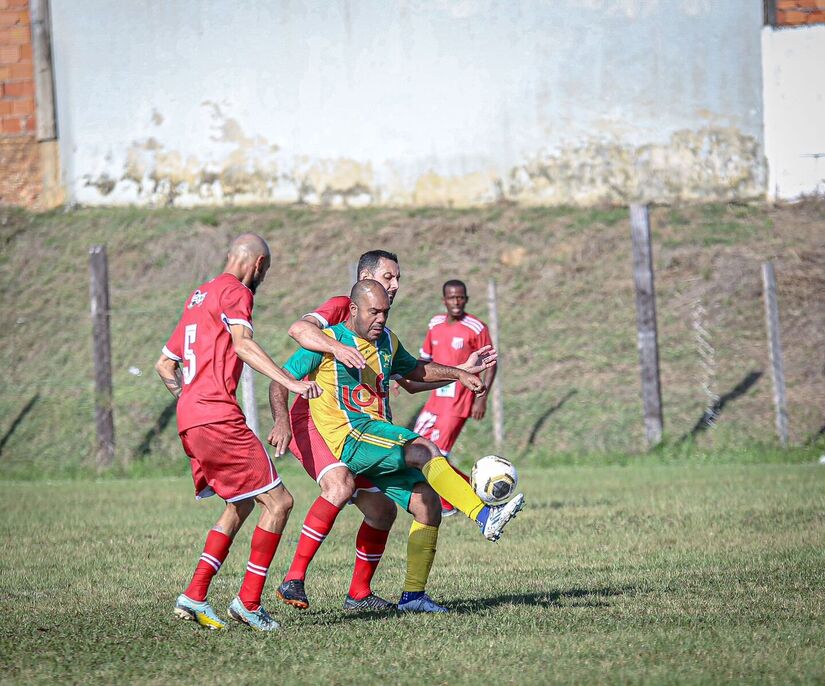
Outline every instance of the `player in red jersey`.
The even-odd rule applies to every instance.
[[[365,477],[353,475],[342,461],[333,456],[311,419],[308,401],[297,398],[288,414],[278,410],[286,401],[277,384],[270,384],[270,399],[275,424],[268,441],[276,447],[276,453],[281,454],[289,447],[306,471],[320,485],[321,493],[307,513],[293,561],[276,593],[284,602],[302,609],[309,607],[304,585],[308,566],[332,528],[339,513],[351,499],[365,516],[356,538],[355,565],[350,587],[344,603],[344,609],[387,609],[394,605],[371,592],[371,581],[383,554],[388,536],[397,514],[397,506]],[[350,297],[341,295],[330,299],[291,325],[289,333],[302,347],[324,353],[330,353],[345,366],[363,369],[366,362],[359,351],[323,334],[322,329],[345,321],[350,315]],[[401,276],[397,255],[390,252],[376,249],[363,254],[359,260],[357,271],[359,280],[372,279],[382,284],[387,292],[391,303],[397,293]],[[483,350],[464,366],[465,370],[476,373],[496,363],[495,350]],[[410,392],[430,390],[442,384],[429,384],[398,380]]]
[[[258,502],[262,511],[254,534],[246,573],[239,593],[229,606],[229,616],[257,630],[270,631],[279,626],[260,604],[265,578],[293,504],[263,445],[246,424],[235,395],[244,362],[271,379],[289,386],[305,398],[319,397],[321,390],[314,382],[297,381],[282,371],[253,339],[252,314],[254,291],[263,282],[271,261],[268,243],[255,234],[244,234],[232,241],[224,273],[198,287],[188,298],[181,317],[156,364],[156,371],[177,401],[177,426],[182,443],[190,461],[197,499],[217,494],[227,502],[224,511],[207,536],[206,544],[189,587],[176,600],[175,615],[213,629],[222,629],[225,625],[205,598],[211,581],[225,559],[235,535]]]
[[[481,348],[492,344],[488,328],[485,323],[465,311],[468,300],[466,285],[461,280],[449,280],[441,287],[446,313],[434,316],[429,322],[428,329],[420,354],[420,359],[450,366],[457,366],[466,362],[470,355]],[[448,459],[450,454],[468,417],[480,420],[485,416],[487,395],[475,396],[460,385],[453,383],[433,391],[417,419],[414,430],[422,436],[433,441]],[[489,392],[496,375],[496,367],[491,367],[486,373],[484,380]],[[442,516],[449,516],[457,512],[451,504],[442,499]],[[469,477],[452,465],[468,482]]]

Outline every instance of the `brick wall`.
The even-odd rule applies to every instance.
[[[774,4],[775,17],[774,26],[792,26],[825,23],[825,0],[767,0]]]
[[[33,207],[38,205],[42,189],[40,153],[35,135],[35,93],[30,20],[27,0],[0,0],[0,203]]]

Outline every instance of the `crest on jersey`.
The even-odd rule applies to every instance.
[[[382,351],[380,354],[384,365],[388,365],[391,363],[392,359],[391,353],[386,351]]]
[[[193,294],[190,302],[188,306],[188,310],[195,306],[200,306],[204,301],[207,295],[207,292],[200,293],[202,292],[200,290],[196,290]]]
[[[460,337],[453,337],[452,339],[451,346],[453,349],[458,350],[463,349],[464,345],[464,339]]]

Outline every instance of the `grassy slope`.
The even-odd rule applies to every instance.
[[[468,521],[457,518],[445,522],[429,590],[454,610],[452,615],[434,617],[346,616],[339,608],[351,568],[356,511],[348,509],[312,567],[308,587],[314,607],[303,613],[268,602],[285,629],[277,636],[254,635],[235,627],[221,636],[171,619],[171,602],[191,571],[204,534],[219,510],[217,503],[194,505],[185,479],[0,484],[0,534],[5,545],[0,567],[0,683],[200,683],[231,678],[236,683],[492,683],[822,683],[825,678],[825,592],[821,580],[825,562],[825,468],[809,465],[661,465],[645,457],[632,467],[524,469],[522,475],[529,505],[498,545],[486,544]],[[403,575],[404,541],[408,517],[401,513],[374,588],[396,598]],[[250,528],[242,532],[211,592],[220,613],[236,591],[248,551]],[[301,522],[297,516],[289,524],[271,574],[267,596],[288,565]],[[314,486],[292,464],[283,470],[301,511],[314,495]]]
[[[445,278],[462,277],[469,283],[472,312],[486,319],[486,280],[494,275],[499,283],[503,385],[505,389],[507,454],[551,462],[587,453],[624,453],[639,450],[642,442],[629,234],[625,209],[524,208],[497,206],[467,211],[433,209],[337,211],[293,207],[211,210],[84,210],[34,215],[0,210],[2,311],[6,313],[0,357],[7,378],[0,393],[1,476],[10,477],[84,471],[93,446],[93,410],[87,255],[91,243],[105,242],[110,254],[114,377],[119,460],[132,460],[134,471],[184,470],[168,397],[150,370],[189,289],[219,270],[229,238],[244,228],[262,232],[276,248],[276,261],[256,305],[256,337],[281,360],[291,348],[284,331],[292,320],[328,296],[347,291],[351,264],[363,250],[380,246],[400,253],[404,278],[391,323],[411,350],[419,347],[429,315],[439,310],[439,287]],[[754,370],[764,374],[744,395],[727,403],[716,428],[697,437],[699,450],[716,453],[774,441],[770,382],[764,333],[759,266],[764,258],[776,258],[786,360],[792,439],[796,445],[809,444],[825,424],[825,305],[825,205],[809,204],[790,208],[714,205],[652,210],[666,426],[671,442],[688,432],[701,415],[706,401],[691,321],[692,303],[701,298],[716,355],[716,393],[725,395]],[[458,450],[466,459],[490,450],[490,419],[468,425]],[[396,418],[407,422],[424,397],[396,399]],[[257,389],[264,413],[264,384]],[[143,370],[140,377],[129,373],[130,366]]]

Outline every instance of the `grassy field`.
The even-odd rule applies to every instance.
[[[456,518],[445,521],[429,591],[453,610],[446,616],[347,615],[339,608],[351,568],[356,511],[348,509],[312,567],[308,588],[313,606],[305,613],[276,604],[270,593],[286,567],[315,488],[290,460],[281,468],[298,504],[275,562],[266,598],[285,628],[276,635],[255,635],[235,625],[226,633],[213,633],[173,620],[170,607],[192,570],[206,531],[219,511],[219,503],[192,503],[189,482],[178,478],[0,483],[0,613],[0,683],[319,683],[342,684],[385,683],[514,684],[551,683],[824,683],[825,672],[825,467],[814,464],[701,464],[642,458],[628,466],[524,468],[521,476],[529,504],[498,545],[487,544],[469,522]],[[409,518],[402,513],[374,585],[376,590],[396,598],[403,577],[404,541]],[[242,532],[210,596],[221,613],[236,590],[246,561],[251,528]]]
[[[94,243],[106,243],[110,260],[115,415],[119,462],[129,474],[182,474],[181,452],[174,427],[174,406],[151,370],[159,350],[174,325],[187,292],[221,269],[229,238],[246,228],[262,233],[275,247],[274,265],[255,302],[256,338],[281,361],[293,348],[285,332],[292,321],[330,296],[348,291],[351,266],[362,251],[380,246],[399,252],[403,279],[389,323],[412,351],[421,344],[429,317],[440,310],[440,286],[446,278],[461,277],[469,284],[471,312],[485,319],[487,278],[497,278],[501,329],[501,379],[505,402],[505,454],[530,463],[638,452],[643,446],[629,228],[626,208],[533,208],[499,205],[475,209],[373,209],[342,211],[303,207],[277,207],[180,210],[84,209],[35,215],[0,208],[0,304],[7,320],[0,334],[0,362],[6,374],[0,392],[0,477],[21,479],[89,474],[94,441],[91,336],[88,297],[88,249]],[[825,446],[825,203],[809,202],[785,208],[754,204],[653,207],[652,216],[666,439],[678,453],[687,443],[700,452],[722,453],[776,444],[760,277],[761,260],[775,260],[784,340],[791,436],[794,446]],[[456,449],[465,460],[490,452],[491,419],[468,423]],[[702,368],[693,321],[699,306],[714,354],[711,373]],[[709,401],[702,384],[719,396],[720,413],[713,430],[693,432]],[[423,396],[394,399],[397,419],[408,422],[424,402]],[[258,383],[259,411],[266,413],[264,383]]]

